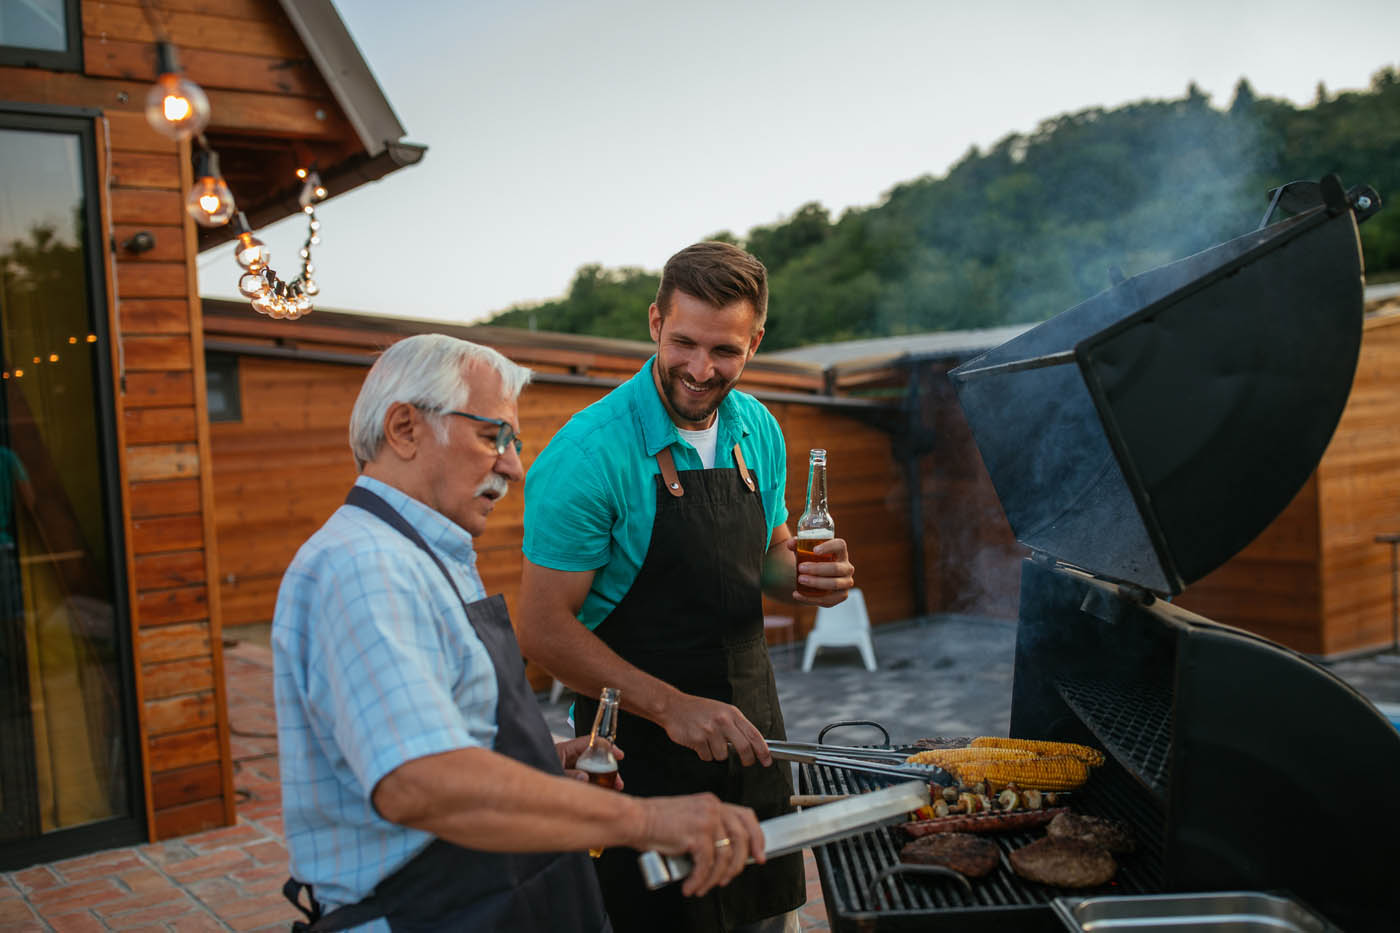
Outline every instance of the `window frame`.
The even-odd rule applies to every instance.
[[[135,679],[134,640],[118,442],[115,389],[106,270],[105,226],[102,215],[102,178],[98,168],[98,109],[0,102],[0,129],[75,135],[79,143],[84,201],[84,223],[87,234],[85,271],[89,319],[100,351],[94,354],[98,442],[111,580],[119,712],[117,728],[125,747],[124,777],[127,813],[90,823],[0,843],[0,872],[112,847],[147,842],[146,785]]]
[[[58,71],[82,72],[84,63],[81,21],[81,0],[63,0],[67,47],[61,51],[31,48],[0,43],[0,65],[27,67]]]

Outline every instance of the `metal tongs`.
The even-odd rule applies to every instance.
[[[944,769],[931,765],[907,763],[905,753],[887,749],[851,747],[780,741],[769,741],[767,745],[774,758],[805,764],[839,768],[871,774],[921,780],[946,786],[956,784],[955,779]]]
[[[773,858],[844,837],[891,822],[904,819],[906,814],[930,803],[929,788],[925,778],[854,796],[813,809],[786,814],[763,821],[759,824],[764,834],[766,858]],[[688,876],[694,868],[689,855],[672,856],[649,850],[638,857],[644,882],[650,891]]]

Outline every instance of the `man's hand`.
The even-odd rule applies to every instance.
[[[831,538],[820,543],[813,549],[815,553],[827,556],[827,561],[804,561],[796,565],[796,585],[827,591],[823,596],[808,596],[794,589],[792,596],[795,602],[824,607],[834,606],[846,600],[849,589],[854,588],[854,566],[850,563],[846,540],[839,538]],[[784,542],[789,551],[796,552],[796,538],[789,538]]]
[[[766,766],[772,765],[772,757],[761,734],[736,706],[715,700],[680,693],[677,698],[670,702],[659,721],[673,742],[691,749],[704,761],[721,761],[727,759],[731,746],[745,766],[757,761]]]
[[[701,896],[716,886],[726,884],[741,872],[750,857],[759,863],[765,862],[763,833],[752,810],[745,807],[723,804],[712,794],[705,793],[681,797],[638,798],[644,807],[645,820],[641,839],[632,846],[642,850],[653,849],[669,855],[688,853],[695,866],[682,885],[682,894],[689,896]]]
[[[568,740],[555,743],[556,753],[558,754],[561,766],[567,776],[586,782],[590,779],[586,772],[573,768],[579,757],[586,749],[591,736],[582,736]],[[611,747],[614,759],[619,760],[624,758],[625,754],[619,745],[613,743]],[[623,790],[623,782],[619,774],[614,779],[614,790]]]

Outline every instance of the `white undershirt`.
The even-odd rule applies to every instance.
[[[715,460],[717,439],[718,416],[712,422],[709,428],[699,431],[695,431],[677,428],[678,434],[695,448],[705,469],[713,469]]]

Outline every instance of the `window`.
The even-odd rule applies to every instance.
[[[208,415],[210,422],[241,422],[241,402],[239,388],[239,375],[238,356],[229,353],[209,352],[206,356],[206,388]]]
[[[72,71],[80,70],[82,65],[81,34],[79,18],[79,0],[0,0],[0,64]]]

